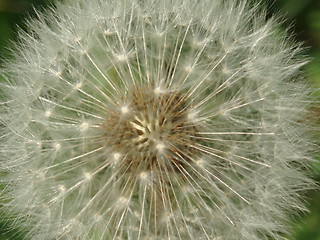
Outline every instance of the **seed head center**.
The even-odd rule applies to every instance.
[[[134,168],[151,169],[167,168],[175,169],[180,164],[188,160],[192,154],[191,146],[192,138],[197,133],[197,127],[188,119],[188,103],[187,99],[183,94],[176,92],[156,94],[150,88],[140,88],[128,93],[124,98],[126,103],[125,107],[119,107],[119,110],[112,111],[109,116],[104,122],[103,126],[106,130],[106,146],[110,147],[112,152],[121,153],[124,158],[121,163],[129,165],[131,170]]]

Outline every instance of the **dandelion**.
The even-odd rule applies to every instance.
[[[145,1],[141,0],[125,1],[77,0],[58,3],[50,12],[39,13],[37,19],[28,21],[29,30],[20,34],[20,42],[14,50],[15,58],[5,66],[2,74],[6,81],[1,84],[1,166],[5,187],[3,191],[4,207],[9,218],[26,232],[26,239],[89,239],[96,240],[119,239],[183,239],[232,240],[283,239],[282,234],[287,233],[288,213],[305,210],[299,193],[310,186],[311,180],[301,171],[310,159],[311,144],[308,138],[306,122],[308,89],[300,80],[300,69],[306,62],[299,54],[301,49],[287,37],[277,33],[277,24],[274,19],[266,20],[264,12],[244,1],[180,0]]]

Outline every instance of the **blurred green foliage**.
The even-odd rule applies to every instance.
[[[320,0],[268,0],[263,2],[268,6],[268,17],[279,12],[285,16],[284,28],[290,26],[297,40],[303,42],[306,49],[306,54],[313,58],[311,62],[306,66],[309,80],[313,83],[320,89]],[[23,20],[29,15],[33,15],[35,8],[44,7],[54,1],[52,0],[0,0],[0,62],[8,59],[9,55],[7,48],[10,44],[10,41],[16,41],[18,26],[24,29]],[[307,193],[306,197],[309,203],[310,213],[298,219],[295,216],[292,221],[295,232],[291,240],[320,240],[320,191],[313,190]],[[5,230],[6,222],[0,222],[0,240],[17,240],[23,238],[15,231],[9,231]],[[320,157],[319,160],[314,166],[315,178],[320,184]],[[316,98],[320,99],[320,93],[318,90]],[[256,2],[261,2],[261,0],[250,0]],[[320,109],[318,115],[320,120]]]

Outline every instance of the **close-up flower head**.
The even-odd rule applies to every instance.
[[[18,41],[11,47],[13,57],[1,65],[0,100],[0,171],[2,215],[12,228],[18,227],[26,240],[209,240],[246,240],[287,239],[284,235],[291,231],[288,226],[291,215],[307,211],[302,192],[315,186],[307,170],[314,157],[314,146],[311,135],[311,94],[313,90],[305,80],[302,68],[308,60],[302,52],[303,48],[285,31],[279,32],[279,17],[266,17],[265,7],[242,0],[67,0],[57,2],[49,10],[36,12],[36,16],[26,23],[28,29],[20,31]]]

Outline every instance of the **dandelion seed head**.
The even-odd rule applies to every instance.
[[[20,33],[21,40],[12,52],[16,55],[4,68],[1,87],[0,115],[0,160],[1,180],[5,185],[3,193],[5,216],[26,231],[25,239],[119,239],[124,240],[157,239],[216,239],[245,240],[280,239],[287,230],[288,213],[304,210],[300,195],[301,191],[310,187],[312,182],[301,169],[308,165],[314,151],[309,136],[309,126],[304,117],[308,114],[310,89],[300,82],[300,69],[306,61],[299,53],[301,49],[284,35],[276,34],[278,26],[274,19],[266,20],[264,11],[243,1],[179,0],[148,1],[78,0],[72,1],[56,2],[54,10],[38,14],[37,20],[29,20],[29,33]]]

